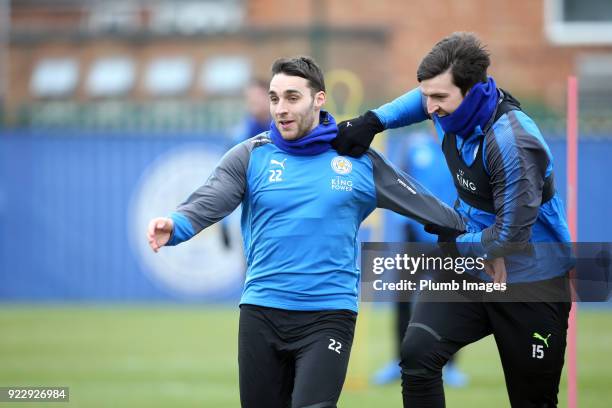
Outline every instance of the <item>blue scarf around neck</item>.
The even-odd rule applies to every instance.
[[[463,137],[470,137],[478,126],[483,131],[497,108],[498,94],[496,84],[493,78],[489,76],[487,82],[474,85],[470,90],[457,109],[451,114],[446,116],[440,117],[434,114],[434,119],[438,121],[445,133],[451,133]]]
[[[276,127],[273,120],[270,125],[270,136],[273,144],[282,150],[290,154],[302,156],[318,155],[331,149],[331,141],[337,136],[338,128],[335,120],[331,114],[325,111],[320,110],[319,125],[310,132],[296,140],[290,141],[283,139],[280,133]]]

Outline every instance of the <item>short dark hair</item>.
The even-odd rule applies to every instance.
[[[473,33],[457,32],[439,41],[423,59],[420,64],[417,70],[417,80],[420,82],[437,76],[445,72],[450,69],[453,82],[461,91],[463,95],[478,82],[487,82],[487,70],[490,64],[490,54]]]
[[[271,70],[273,76],[280,73],[291,76],[298,76],[308,80],[308,85],[314,93],[325,90],[324,76],[320,68],[312,58],[307,56],[297,56],[295,57],[283,57],[276,60],[273,64]]]

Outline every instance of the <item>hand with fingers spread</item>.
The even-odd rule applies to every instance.
[[[494,283],[506,283],[507,279],[507,275],[504,258],[503,257],[499,257],[491,260],[486,260],[484,263],[485,268],[485,272],[492,278]]]
[[[148,242],[153,251],[157,253],[162,246],[166,245],[171,238],[174,226],[173,220],[171,218],[159,217],[151,220],[149,223],[147,231],[147,236]]]

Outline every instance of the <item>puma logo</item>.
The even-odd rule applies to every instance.
[[[552,334],[547,334],[549,335],[544,338],[543,336],[536,332],[533,333],[533,338],[543,341],[546,347],[548,348],[548,340],[551,335]]]
[[[282,162],[278,161],[274,159],[271,159],[270,162],[271,165],[277,165],[281,167],[283,169],[285,169],[285,163],[287,159],[282,160]]]

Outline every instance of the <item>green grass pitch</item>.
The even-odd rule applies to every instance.
[[[0,385],[70,386],[70,402],[66,404],[50,403],[20,403],[11,405],[23,408],[36,406],[63,407],[239,407],[237,376],[237,307],[112,306],[18,306],[4,304],[0,310]],[[390,309],[383,307],[374,308],[370,305],[363,308],[358,323],[358,339],[353,349],[349,376],[339,403],[339,407],[400,407],[401,403],[399,383],[381,387],[368,386],[366,381],[373,371],[390,359],[392,346]],[[578,315],[578,331],[579,407],[610,407],[612,395],[612,311],[581,308]],[[470,385],[463,389],[447,389],[447,407],[509,407],[501,367],[492,337],[464,348],[459,358],[460,366],[470,375]],[[564,373],[560,394],[560,407],[566,406],[566,382]],[[11,406],[10,403],[0,403],[0,408]]]

